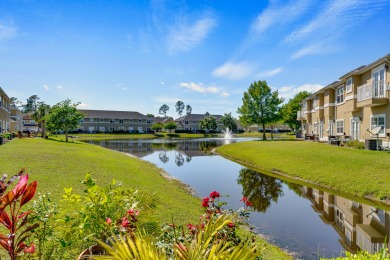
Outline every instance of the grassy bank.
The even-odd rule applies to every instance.
[[[376,201],[380,201],[388,205],[390,204],[390,187],[388,184],[390,180],[390,155],[386,152],[381,152],[355,149],[312,142],[290,142],[286,141],[274,142],[253,141],[255,142],[245,142],[232,144],[218,148],[217,152],[224,156],[251,167],[261,172],[269,172],[275,175],[284,176],[295,179],[334,191],[338,194],[354,196]]]
[[[99,185],[104,186],[114,179],[122,182],[124,187],[133,187],[143,192],[157,194],[157,208],[153,210],[151,215],[141,217],[162,223],[171,222],[173,217],[175,224],[184,224],[197,221],[201,212],[200,199],[189,194],[180,182],[165,177],[162,170],[151,164],[124,154],[85,143],[77,142],[67,143],[56,140],[45,140],[39,139],[26,139],[14,140],[0,147],[0,174],[12,175],[18,172],[21,168],[26,167],[31,180],[38,180],[38,192],[52,192],[52,198],[60,204],[64,187],[73,187],[74,191],[81,194],[83,188],[80,184],[86,173],[90,173]],[[264,253],[268,259],[288,259],[288,256],[277,248],[262,241],[260,243],[266,248]]]

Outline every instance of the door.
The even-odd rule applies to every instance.
[[[354,140],[359,140],[359,118],[355,118],[351,119],[351,138]]]
[[[319,127],[319,139],[322,140],[323,138],[324,127],[324,123],[322,122],[320,122]]]
[[[384,90],[385,74],[385,68],[383,67],[374,71],[372,75],[373,93],[373,98],[378,97],[384,97],[385,89]]]

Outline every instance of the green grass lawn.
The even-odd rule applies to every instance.
[[[153,210],[152,215],[145,216],[139,215],[150,221],[157,221],[161,223],[166,223],[174,220],[175,224],[185,224],[198,221],[201,214],[200,200],[189,193],[180,182],[164,177],[164,172],[152,164],[136,158],[131,157],[121,153],[81,142],[73,142],[67,143],[57,140],[46,140],[39,138],[16,139],[0,147],[0,174],[6,174],[10,176],[17,173],[20,169],[25,167],[30,177],[30,181],[38,180],[38,193],[51,192],[52,198],[60,204],[64,187],[73,187],[74,191],[81,194],[84,187],[80,184],[86,173],[90,173],[100,186],[104,186],[114,179],[122,182],[124,187],[132,187],[146,193],[155,193],[158,199],[157,208]],[[268,259],[285,259],[289,257],[273,245],[267,245],[265,253]]]
[[[281,141],[279,142],[263,141],[248,142],[236,143],[218,148],[217,152],[223,156],[239,162],[261,172],[269,173],[283,178],[286,177],[305,184],[309,183],[323,188],[336,194],[351,196],[356,199],[363,198],[390,205],[390,154],[386,152],[352,149],[354,148],[331,146],[327,144],[312,142],[297,142]]]

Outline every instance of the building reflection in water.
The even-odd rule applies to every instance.
[[[316,189],[306,187],[302,187],[302,191],[306,198],[310,199],[313,205],[313,209],[319,213],[322,220],[326,223],[330,225],[339,233],[340,237],[339,242],[347,251],[354,252],[358,250],[364,250],[371,253],[378,252],[385,244],[390,233],[389,213],[381,209],[368,205],[363,204]]]

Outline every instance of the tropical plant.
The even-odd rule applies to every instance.
[[[32,118],[37,122],[38,126],[41,131],[41,134],[43,138],[45,137],[46,127],[46,120],[50,110],[50,105],[44,104],[46,103],[41,102],[34,113],[32,114]]]
[[[37,109],[38,105],[38,101],[40,98],[36,95],[31,95],[27,100],[26,104],[21,106],[23,107],[22,113],[28,113],[35,112]]]
[[[6,183],[6,174],[0,181],[0,223],[8,230],[8,234],[0,233],[0,246],[6,250],[11,260],[17,259],[21,254],[26,253],[31,254],[35,252],[35,246],[32,241],[29,247],[25,244],[26,240],[31,236],[31,231],[37,227],[39,223],[32,224],[28,221],[28,217],[34,211],[30,210],[23,212],[20,209],[33,198],[35,194],[37,186],[37,182],[35,181],[27,185],[28,179],[28,174],[25,174],[25,170],[23,168],[18,174],[14,176]],[[4,194],[11,183],[17,179],[20,179],[13,190],[5,194]]]
[[[265,125],[276,122],[279,118],[278,119],[279,106],[283,103],[284,99],[279,97],[278,91],[274,91],[272,92],[266,81],[258,81],[251,84],[247,91],[245,91],[242,99],[243,103],[241,107],[238,108],[237,113],[240,114],[239,120],[245,125],[257,124],[258,126],[262,125],[263,135],[263,140],[267,140],[266,139]]]
[[[46,121],[47,125],[47,129],[52,132],[63,131],[66,137],[66,142],[68,142],[68,133],[73,130],[77,129],[80,121],[84,116],[84,114],[78,111],[77,107],[80,103],[71,104],[71,100],[67,99],[67,100],[60,102],[53,106],[48,116]]]

